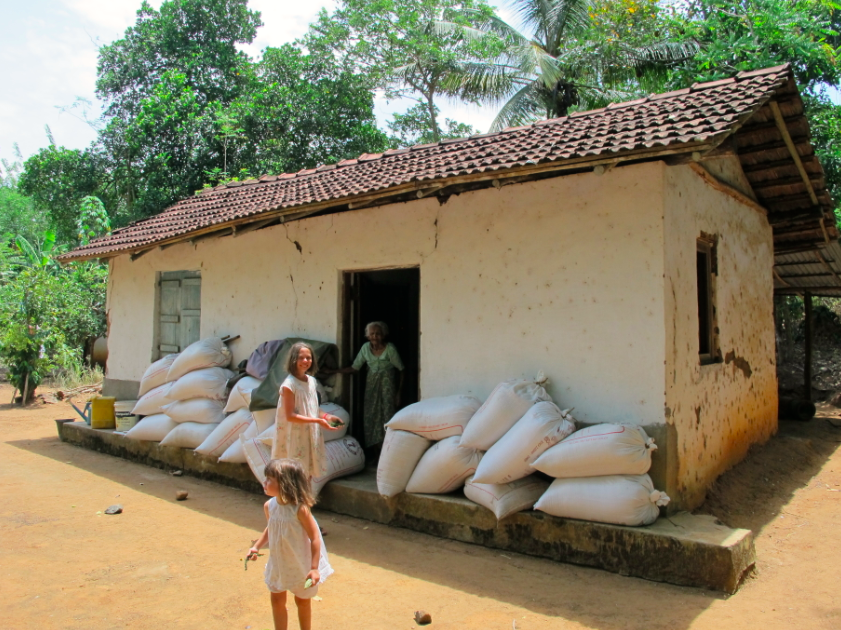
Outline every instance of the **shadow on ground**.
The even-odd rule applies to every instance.
[[[751,529],[757,536],[768,523],[774,520],[791,500],[795,492],[806,486],[841,445],[841,416],[838,409],[821,404],[818,416],[808,422],[780,421],[777,435],[763,445],[754,446],[744,460],[721,476],[709,490],[706,502],[695,512],[713,515],[730,527]]]
[[[395,580],[405,577],[422,580],[526,609],[538,614],[574,621],[602,630],[646,629],[679,630],[690,627],[694,620],[715,602],[727,598],[723,594],[624,577],[595,569],[553,562],[548,560],[494,550],[373,523],[350,517],[315,511],[327,534],[326,542],[330,553],[368,565],[381,567],[397,574]],[[167,472],[63,443],[56,437],[10,441],[9,445],[64,463],[165,501],[175,502],[175,490],[186,489],[191,497],[180,506],[252,530],[255,536],[265,525],[261,505],[264,497],[192,477],[174,477]],[[651,603],[657,601],[656,609],[651,609]]]

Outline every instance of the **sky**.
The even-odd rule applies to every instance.
[[[89,118],[96,118],[102,108],[95,95],[96,69],[98,47],[121,38],[126,28],[134,24],[141,0],[28,0],[24,2],[0,0],[0,159],[15,160],[13,145],[17,142],[24,159],[48,144],[45,125],[49,126],[56,143],[67,148],[85,148],[95,137],[95,131],[84,119],[86,110]],[[264,25],[258,32],[256,40],[243,50],[255,58],[266,47],[293,41],[304,34],[308,25],[322,7],[333,8],[333,0],[249,0],[249,7],[261,12]],[[492,109],[442,101],[440,106],[444,116],[468,123],[482,131],[487,131],[495,114]],[[382,128],[393,112],[402,112],[413,103],[406,101],[389,103],[378,97],[375,112]],[[503,17],[510,19],[511,15],[502,6],[504,0],[493,1],[489,3],[498,7]],[[149,0],[152,6],[159,8],[163,0]]]

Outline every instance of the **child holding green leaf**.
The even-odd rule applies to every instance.
[[[287,630],[288,616],[286,606],[287,590],[293,593],[298,612],[298,617],[301,630],[311,630],[311,598],[317,594],[319,585],[332,573],[320,531],[311,509],[315,501],[311,490],[309,477],[299,461],[291,459],[273,459],[265,467],[264,493],[272,498],[265,503],[264,508],[268,525],[249,552],[246,560],[256,558],[261,547],[269,546],[269,559],[265,571],[265,581],[270,591],[275,630]]]

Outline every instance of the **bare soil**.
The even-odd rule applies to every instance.
[[[324,512],[317,512],[336,574],[326,582],[314,607],[314,628],[383,630],[416,628],[412,614],[419,609],[432,613],[432,629],[581,629],[620,630],[756,628],[841,628],[841,548],[836,539],[841,526],[841,431],[823,417],[804,424],[783,423],[778,435],[717,483],[704,509],[731,525],[754,528],[759,562],[755,573],[734,596],[646,581],[445,540]],[[262,580],[263,557],[244,571],[242,556],[263,525],[261,497],[188,477],[180,477],[59,442],[53,419],[73,417],[70,405],[36,403],[27,408],[0,404],[0,625],[4,630],[129,628],[138,630],[185,629],[263,630],[272,627],[268,595]],[[102,513],[115,502],[123,505],[123,514],[109,516]],[[11,400],[11,387],[0,385],[0,402]],[[190,493],[186,502],[175,501],[178,489]]]

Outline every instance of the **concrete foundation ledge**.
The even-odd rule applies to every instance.
[[[325,510],[468,543],[602,569],[628,576],[733,593],[755,564],[753,536],[749,530],[729,528],[717,523],[713,517],[680,513],[660,520],[648,527],[627,527],[553,517],[540,512],[523,512],[497,522],[491,512],[458,495],[416,495],[404,493],[388,501],[377,493],[375,470],[369,469],[360,474],[330,482],[322,491],[318,507]],[[246,465],[221,464],[187,450],[129,439],[116,432],[93,430],[82,422],[57,421],[60,440],[156,467],[181,469],[188,474],[251,491],[263,492]]]

